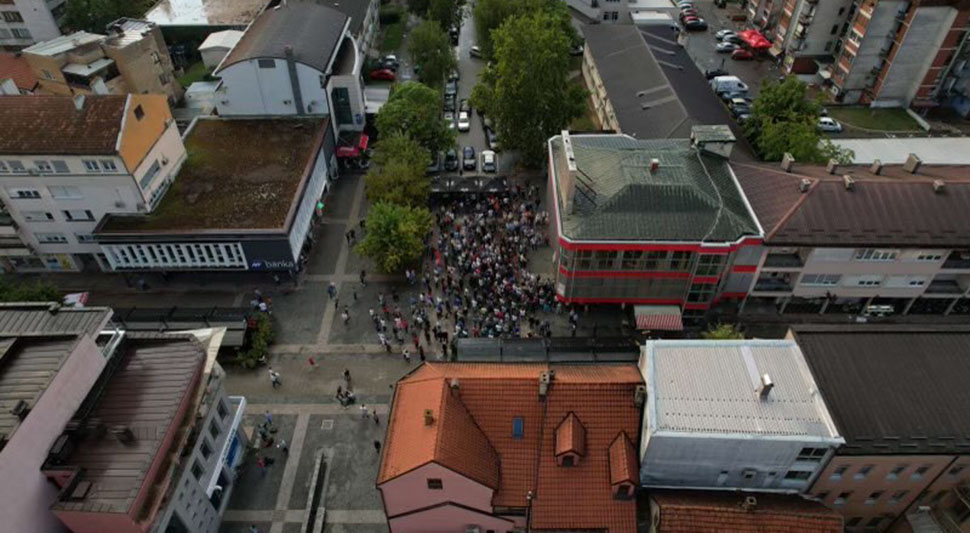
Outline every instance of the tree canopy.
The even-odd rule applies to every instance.
[[[575,29],[572,25],[571,18],[565,3],[560,0],[476,0],[474,7],[474,17],[477,40],[486,58],[491,58],[493,54],[494,37],[492,32],[500,27],[505,21],[514,16],[523,16],[541,12],[551,14],[553,24],[562,30],[569,40],[571,44],[575,44],[579,38]]]
[[[388,100],[381,108],[376,118],[376,126],[381,136],[388,136],[396,132],[405,133],[431,152],[443,151],[455,145],[455,134],[441,118],[441,95],[432,88],[417,82],[406,82],[394,86]]]
[[[375,203],[386,203],[417,207],[426,205],[430,190],[429,180],[425,176],[425,169],[430,158],[427,150],[404,133],[396,132],[380,140],[375,147],[370,170],[365,177],[366,193],[369,200]]]
[[[61,293],[54,285],[40,281],[32,282],[28,282],[6,277],[0,277],[0,302],[62,302],[62,297]]]
[[[709,340],[740,340],[744,339],[744,336],[735,325],[731,324],[718,323],[717,325],[712,327],[707,331],[702,333],[702,338]]]
[[[494,118],[503,146],[520,151],[526,163],[536,165],[544,159],[546,140],[566,127],[575,118],[582,114],[586,92],[582,87],[568,82],[571,42],[568,35],[558,27],[558,15],[548,11],[540,11],[528,15],[511,17],[492,33],[494,44],[494,64],[485,70],[478,85],[473,89],[472,100],[475,106]]]
[[[409,38],[409,50],[414,63],[421,66],[420,80],[431,88],[441,88],[449,73],[457,67],[457,61],[451,47],[450,38],[437,22],[430,20],[426,20],[413,30]]]
[[[461,3],[455,0],[428,0],[427,15],[428,19],[438,22],[442,30],[446,31],[452,27],[459,25],[461,14]]]
[[[425,249],[423,239],[432,228],[432,216],[426,208],[400,206],[382,202],[374,205],[370,210],[367,217],[367,230],[363,240],[357,247],[359,253],[375,262],[378,269],[387,273],[395,273],[419,263]]]
[[[94,33],[104,34],[108,24],[122,17],[130,17],[139,18],[143,16],[145,12],[155,2],[146,0],[70,0],[66,6],[64,16],[64,26],[74,31],[86,31]]]

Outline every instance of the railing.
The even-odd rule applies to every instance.
[[[754,291],[773,292],[790,292],[793,290],[793,286],[790,282],[782,280],[760,280],[755,283]]]
[[[764,267],[800,267],[804,266],[804,262],[799,254],[769,254],[765,260]]]
[[[954,280],[937,280],[931,282],[927,287],[925,293],[941,294],[961,294],[965,290]]]
[[[966,259],[958,257],[954,258],[952,254],[950,257],[945,260],[941,267],[941,268],[946,269],[970,269],[970,258],[966,258]]]

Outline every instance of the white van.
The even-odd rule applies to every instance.
[[[736,76],[717,76],[710,81],[710,84],[715,93],[719,94],[727,92],[747,92],[749,87]]]

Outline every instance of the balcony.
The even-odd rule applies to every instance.
[[[792,292],[793,288],[790,278],[764,278],[757,281],[754,288],[754,291],[759,292]]]
[[[955,251],[951,252],[940,268],[944,269],[970,269],[970,251],[965,250],[963,251]]]
[[[945,294],[960,295],[965,291],[955,279],[945,279],[943,280],[933,280],[927,287],[925,291],[926,294]]]
[[[763,266],[769,268],[800,268],[804,266],[804,262],[801,256],[797,253],[769,253],[766,258]]]

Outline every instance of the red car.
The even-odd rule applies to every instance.
[[[749,50],[745,49],[737,49],[731,53],[731,58],[734,60],[751,60],[755,57]]]
[[[389,69],[376,69],[371,71],[369,75],[370,79],[374,80],[395,81],[396,77],[395,73]]]

